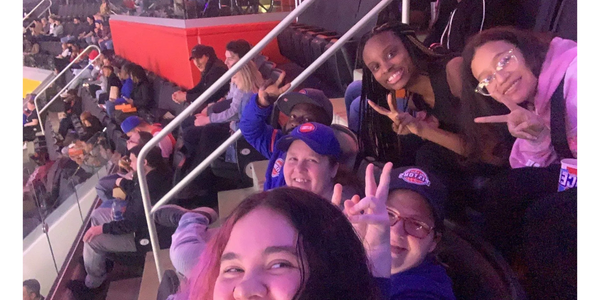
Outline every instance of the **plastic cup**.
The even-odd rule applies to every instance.
[[[577,187],[577,159],[562,159],[561,162],[561,167],[559,180],[558,187],[559,192],[567,190],[572,188]]]

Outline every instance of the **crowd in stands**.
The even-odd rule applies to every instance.
[[[458,22],[482,24],[474,30],[463,30],[458,38],[448,30],[434,31],[427,40],[441,43],[420,42],[413,27],[398,22],[399,16],[387,11],[372,30],[361,39],[359,54],[364,77],[350,84],[344,94],[349,127],[333,124],[333,104],[321,89],[304,88],[292,92],[284,71],[276,79],[260,73],[257,59],[251,60],[178,127],[149,150],[142,164],[153,205],[239,128],[245,141],[268,161],[263,192],[245,198],[218,227],[211,226],[219,217],[208,201],[183,201],[185,192],[203,198],[224,180],[207,168],[183,190],[175,204],[161,206],[153,216],[162,249],[167,247],[176,273],[165,272],[158,299],[457,299],[454,282],[438,255],[444,248],[445,220],[457,221],[477,231],[485,242],[492,245],[518,274],[530,299],[571,299],[576,297],[576,188],[557,193],[561,159],[577,158],[577,42],[566,39],[504,26],[483,26],[483,21],[457,18],[473,10],[471,1],[462,0],[448,18],[437,18],[448,29]],[[170,121],[157,112],[152,81],[140,65],[118,62],[112,51],[103,52],[91,68],[73,68],[73,73],[86,72],[85,80],[75,82],[64,95],[65,109],[58,134],[72,162],[90,174],[89,166],[102,165],[112,152],[96,145],[105,126],[110,123],[120,128],[127,142],[116,173],[101,178],[95,188],[102,203],[91,213],[91,226],[84,234],[83,258],[86,278],[68,283],[75,299],[89,299],[101,291],[111,267],[107,257],[116,253],[143,253],[150,250],[150,241],[137,171],[139,151]],[[228,42],[223,63],[210,45],[196,45],[188,58],[202,74],[201,80],[193,89],[173,91],[170,100],[185,107],[193,102],[250,51],[252,46],[245,39]],[[103,50],[112,48],[106,23],[89,18],[85,28],[62,37],[60,19],[53,18],[51,31],[45,34],[43,21],[33,23],[30,41],[63,38],[64,52],[55,58],[55,65],[79,52],[76,40],[99,44]],[[81,93],[87,93],[108,116],[102,121],[81,109]],[[24,139],[32,137],[29,128],[39,124],[33,101],[28,101],[24,116]],[[41,151],[38,168],[27,188],[56,165]],[[238,162],[235,148],[224,155],[229,162]],[[473,220],[466,212],[475,209],[484,221]],[[36,294],[34,287],[24,285],[24,294]],[[91,37],[91,22],[98,22]]]

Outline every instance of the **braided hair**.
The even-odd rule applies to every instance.
[[[382,116],[369,107],[367,99],[383,107],[387,107],[387,95],[394,92],[386,89],[378,83],[370,70],[362,61],[362,55],[358,55],[362,65],[363,72],[359,119],[360,124],[359,135],[359,152],[363,158],[369,156],[374,158],[378,161],[385,161],[398,162],[401,157],[401,147],[399,138],[396,133],[391,130],[392,122],[386,116]],[[447,59],[448,55],[444,53],[437,53],[427,48],[417,39],[415,31],[409,25],[396,21],[384,23],[362,37],[359,54],[363,53],[366,43],[375,36],[385,32],[390,31],[399,38],[406,49],[414,64],[418,73],[422,75],[428,75],[427,71],[432,64],[438,64]],[[408,94],[407,97],[418,96]]]

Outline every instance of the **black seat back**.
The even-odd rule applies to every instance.
[[[496,250],[490,245],[464,228],[446,219],[445,223],[446,229],[440,245],[441,250],[437,257],[446,265],[448,274],[452,280],[454,293],[457,299],[475,299],[480,300],[491,299],[526,299],[524,292],[511,268]]]

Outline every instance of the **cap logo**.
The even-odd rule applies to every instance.
[[[305,95],[307,95],[307,93],[308,93],[306,89],[303,89],[298,92]]]
[[[275,162],[273,166],[272,175],[271,173],[272,178],[278,177],[280,173],[283,166],[284,162],[283,158],[278,158]]]
[[[426,173],[419,169],[413,168],[409,169],[408,169],[399,175],[399,178],[409,183],[419,185],[424,185],[428,186],[431,184]]]
[[[299,132],[304,133],[308,133],[313,131],[317,128],[313,125],[314,124],[308,123],[300,126],[299,131]]]
[[[284,98],[283,101],[286,102],[288,101],[288,98]]]

